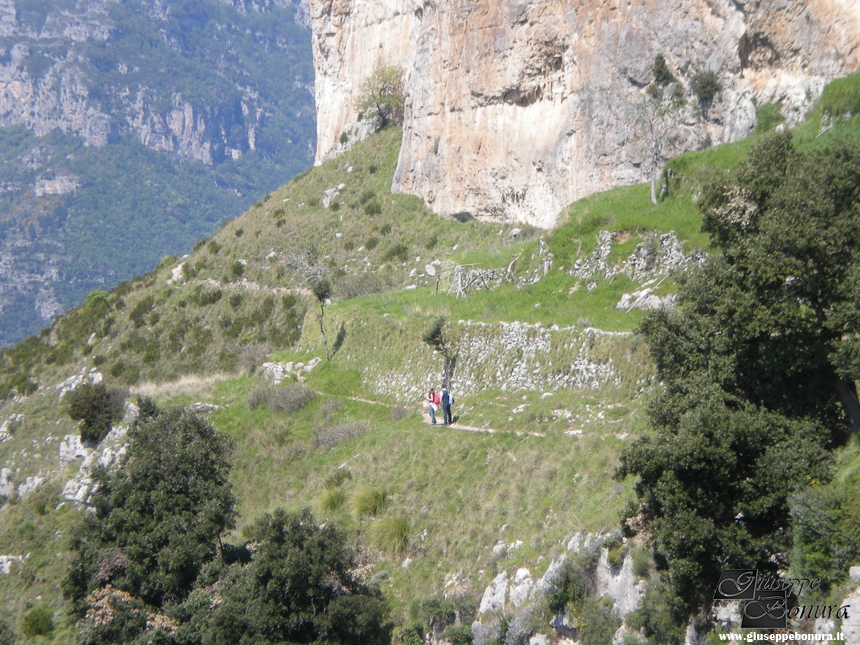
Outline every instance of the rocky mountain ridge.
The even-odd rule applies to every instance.
[[[119,15],[123,4],[107,0],[46,6],[22,0],[1,0],[0,5],[0,127],[22,125],[41,137],[56,128],[82,137],[87,146],[103,146],[120,135],[131,132],[143,145],[175,156],[213,164],[256,149],[262,121],[278,107],[260,86],[262,79],[253,79],[229,59],[209,70],[227,79],[233,87],[223,94],[204,96],[173,83],[169,61],[149,58],[144,48],[130,47],[115,53],[117,43],[129,38],[125,15]],[[181,55],[188,49],[179,32],[184,22],[201,22],[200,9],[184,10],[167,2],[145,2],[140,8],[151,28],[161,35],[168,48]],[[221,2],[242,14],[278,11],[296,13],[296,24],[307,25],[306,8],[302,3],[283,0],[253,3],[238,0]],[[258,32],[255,36],[265,36],[259,44],[267,50],[282,50],[285,57],[291,56],[288,50],[296,44],[275,35]],[[225,20],[214,27],[229,48],[237,36],[234,26]],[[296,77],[297,90],[307,92],[311,79]],[[163,75],[156,84],[146,77],[153,71]]]
[[[402,149],[392,190],[421,196],[436,213],[447,216],[463,213],[486,219],[523,222],[546,228],[554,226],[561,207],[583,196],[615,186],[642,182],[648,172],[642,131],[634,125],[629,108],[643,100],[645,88],[654,82],[654,59],[659,53],[685,89],[686,107],[679,110],[665,151],[670,154],[745,138],[756,125],[756,105],[778,103],[789,124],[798,121],[828,80],[860,69],[860,6],[849,0],[818,0],[801,4],[787,0],[664,2],[620,2],[600,0],[526,2],[521,0],[437,3],[420,0],[310,0],[318,115],[317,160],[338,146],[340,136],[359,118],[354,104],[363,80],[379,65],[400,65],[404,70],[407,95]],[[723,89],[711,105],[701,105],[690,85],[701,72],[714,73]]]

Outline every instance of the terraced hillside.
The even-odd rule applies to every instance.
[[[635,333],[644,308],[672,301],[676,274],[710,252],[695,203],[705,181],[720,169],[735,169],[754,141],[702,151],[674,160],[667,175],[668,196],[654,207],[646,185],[610,191],[569,206],[563,226],[551,232],[473,221],[441,220],[414,198],[389,193],[401,133],[393,127],[273,192],[182,258],[166,257],[156,270],[108,292],[91,292],[85,305],[61,316],[50,328],[2,353],[0,428],[0,553],[16,557],[0,577],[0,617],[19,631],[33,612],[52,617],[54,642],[72,642],[76,631],[58,587],[69,560],[68,535],[92,492],[94,467],[121,463],[133,406],[98,445],[80,443],[78,422],[68,416],[70,392],[95,383],[153,398],[160,406],[192,406],[235,442],[230,479],[238,500],[238,527],[223,541],[241,544],[251,523],[267,511],[310,507],[318,518],[346,528],[371,581],[383,591],[401,642],[418,620],[429,633],[476,619],[475,638],[504,640],[505,634],[564,633],[555,604],[541,595],[566,551],[589,543],[609,583],[626,587],[595,598],[590,642],[621,624],[615,609],[626,614],[655,570],[644,539],[621,541],[620,521],[636,511],[632,479],[613,479],[623,447],[646,430],[646,405],[659,386],[645,343]],[[800,148],[857,136],[856,117],[822,123],[821,110],[794,134]],[[428,426],[423,400],[446,377],[457,399],[453,427]],[[841,456],[846,474],[856,470],[851,450]],[[330,298],[318,299],[313,288],[327,280]],[[442,595],[460,608],[442,611]]]

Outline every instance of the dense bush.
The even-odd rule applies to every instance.
[[[351,645],[388,645],[391,627],[385,620],[386,610],[378,594],[355,579],[352,574],[353,554],[347,546],[345,536],[330,525],[321,526],[308,511],[291,515],[279,509],[272,515],[266,515],[249,527],[247,535],[255,544],[250,562],[211,567],[183,608],[189,619],[178,634],[183,642],[224,643],[248,642],[264,645],[277,643]],[[218,602],[212,602],[217,589]]]
[[[22,628],[23,634],[28,637],[43,636],[51,638],[55,628],[53,618],[53,613],[47,606],[39,604],[32,608],[26,615],[23,621]]]
[[[168,601],[181,602],[190,591],[202,567],[215,557],[221,532],[233,526],[235,500],[227,478],[232,441],[198,416],[182,411],[160,412],[152,405],[141,405],[141,414],[129,432],[130,444],[119,468],[112,474],[96,473],[99,484],[92,498],[94,513],[83,515],[72,540],[73,559],[63,591],[71,602],[74,615],[81,618],[89,608],[88,596],[96,590],[110,587],[129,594],[149,607],[158,608]]]
[[[386,261],[396,260],[400,262],[404,262],[408,259],[409,245],[401,241],[390,246],[383,255],[383,259]]]
[[[697,96],[701,103],[708,104],[718,95],[722,88],[718,78],[714,72],[704,71],[694,75],[690,82],[690,85],[693,91]]]
[[[656,55],[652,69],[655,79],[655,83],[662,86],[667,85],[676,81],[674,76],[669,69],[662,54],[658,54]]]
[[[575,606],[579,605],[592,595],[595,586],[594,578],[597,561],[598,551],[592,550],[587,553],[583,553],[566,559],[558,573],[547,590],[546,595],[549,608],[556,613],[563,612],[569,606]]]
[[[269,405],[272,410],[280,412],[291,413],[297,412],[313,401],[317,395],[315,391],[307,385],[298,384],[281,387],[277,387],[273,389],[269,401]]]
[[[679,287],[679,308],[646,313],[639,330],[646,338],[662,388],[648,410],[650,429],[622,451],[620,475],[633,474],[657,560],[662,566],[659,605],[665,608],[665,623],[681,624],[713,603],[713,581],[726,568],[753,568],[774,573],[785,567],[793,536],[802,547],[798,567],[834,567],[828,534],[819,530],[833,520],[833,501],[804,489],[827,483],[831,475],[831,452],[860,427],[856,384],[860,371],[860,318],[856,304],[860,293],[860,144],[841,142],[817,151],[796,151],[789,132],[765,136],[734,175],[719,177],[702,192],[703,227],[717,251],[702,267],[686,273]],[[858,527],[845,525],[845,537],[830,544],[856,549]]]
[[[69,417],[73,420],[82,421],[81,430],[81,439],[86,443],[98,443],[110,432],[112,424],[122,419],[125,401],[128,395],[128,391],[115,388],[109,388],[101,383],[95,385],[85,383],[67,395]]]
[[[11,626],[0,618],[0,645],[15,645],[17,638],[15,633]]]

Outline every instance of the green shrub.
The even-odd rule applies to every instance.
[[[379,514],[384,511],[387,505],[387,492],[365,485],[354,492],[352,499],[352,507],[354,512],[359,516],[374,516]]]
[[[381,206],[378,201],[373,200],[367,203],[364,208],[365,214],[372,217],[381,214],[382,210]]]
[[[352,475],[350,471],[345,469],[339,469],[326,479],[324,483],[325,488],[330,489],[334,489],[339,487],[347,481],[352,479]]]
[[[594,584],[594,574],[597,561],[594,553],[580,554],[573,558],[568,558],[563,564],[558,574],[549,586],[546,593],[546,597],[549,608],[555,613],[563,612],[569,605],[576,607],[580,605],[592,595]]]
[[[379,239],[373,236],[370,236],[365,243],[366,250],[371,250],[375,249],[378,245]]]
[[[432,250],[438,243],[438,235],[433,235],[426,239],[425,248],[428,250]]]
[[[375,197],[376,193],[372,190],[365,190],[359,197],[359,204],[364,205]]]
[[[471,625],[453,625],[455,626],[450,626],[443,632],[443,639],[449,642],[453,645],[471,645],[473,639]]]
[[[625,553],[623,542],[616,536],[605,541],[603,545],[608,551],[608,561],[611,568],[616,569],[620,569],[623,564]]]
[[[407,551],[410,541],[411,523],[408,517],[389,515],[374,522],[367,530],[367,535],[370,543],[379,550],[394,555],[399,555]]]
[[[96,306],[100,303],[109,304],[110,296],[105,292],[101,290],[94,290],[89,292],[84,301],[84,306],[88,308]]]
[[[228,301],[231,307],[231,308],[235,309],[239,307],[242,303],[244,298],[242,293],[236,292],[231,295]]]
[[[35,605],[26,615],[23,621],[22,627],[22,631],[24,635],[29,637],[42,636],[49,638],[53,636],[54,628],[53,615],[50,609],[44,605]]]
[[[395,645],[425,645],[423,626],[419,623],[415,623],[394,629],[392,635],[392,643]]]
[[[214,241],[208,242],[207,248],[210,254],[215,255],[219,253],[221,249],[221,245]]]
[[[656,55],[652,69],[657,84],[663,86],[667,85],[676,81],[674,76],[669,69],[662,54],[658,54]]]
[[[621,624],[621,620],[611,605],[611,599],[608,605],[593,598],[587,598],[575,612],[578,631],[582,645],[605,645],[612,642],[614,635]]]
[[[389,247],[382,258],[386,261],[396,260],[400,262],[404,262],[407,261],[409,249],[408,244],[400,242]]]
[[[241,277],[244,273],[245,269],[245,264],[240,261],[237,261],[232,264],[230,271],[232,277],[237,278]]]
[[[154,300],[151,296],[147,295],[139,301],[132,309],[129,314],[129,316],[135,327],[139,327],[143,326],[145,321],[144,319],[147,314],[150,313],[154,304]]]
[[[13,629],[7,622],[0,620],[0,645],[15,645],[17,637]]]
[[[342,132],[339,138],[339,142],[342,144],[348,143],[349,137],[346,131],[345,131],[343,132]]]
[[[826,86],[820,100],[820,105],[823,112],[834,117],[860,114],[860,72],[855,74],[835,80]]]
[[[647,577],[650,569],[650,556],[646,547],[638,546],[632,550],[632,569],[635,576],[643,579]]]
[[[690,83],[692,89],[702,103],[710,103],[722,89],[718,77],[714,72],[708,71],[700,72],[693,76]]]
[[[128,391],[107,387],[100,383],[96,385],[85,383],[67,395],[68,405],[68,415],[73,420],[82,421],[81,438],[85,443],[99,443],[109,432],[113,423],[122,419],[124,408],[124,403],[128,395]]]
[[[346,503],[346,492],[341,489],[330,489],[323,492],[319,502],[319,506],[321,510],[331,512],[340,509]]]
[[[190,295],[189,300],[193,303],[199,306],[207,306],[215,304],[222,298],[223,294],[220,289],[208,289],[199,284]]]

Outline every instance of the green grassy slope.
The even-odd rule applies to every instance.
[[[654,385],[645,347],[631,334],[642,314],[614,308],[620,296],[641,286],[624,273],[600,280],[593,290],[569,269],[593,251],[600,230],[617,231],[609,262],[619,262],[653,234],[676,230],[687,251],[706,247],[694,201],[703,180],[717,167],[734,168],[752,142],[693,153],[672,161],[672,191],[657,207],[649,203],[647,186],[616,189],[571,205],[560,227],[549,234],[480,222],[451,222],[433,216],[417,198],[388,193],[401,133],[389,128],[344,156],[312,170],[267,197],[183,258],[166,258],[157,269],[63,316],[47,331],[0,355],[0,421],[15,418],[8,441],[0,442],[0,459],[17,483],[40,473],[54,486],[0,509],[0,553],[32,552],[29,560],[0,578],[0,616],[18,626],[33,603],[50,606],[58,624],[55,642],[71,642],[74,627],[66,624],[56,582],[62,571],[66,532],[75,512],[67,504],[54,509],[59,487],[77,472],[79,461],[58,471],[56,455],[61,436],[77,432],[54,386],[71,374],[97,368],[109,384],[127,386],[166,405],[214,404],[209,420],[236,440],[232,479],[239,501],[240,523],[231,539],[241,541],[242,529],[266,510],[311,507],[319,517],[344,524],[375,566],[373,576],[389,594],[394,619],[401,624],[416,615],[416,602],[446,588],[477,598],[496,573],[526,567],[538,578],[575,531],[614,530],[632,495],[632,482],[616,482],[611,476],[625,441],[644,430],[644,407]],[[286,263],[299,246],[313,246],[333,283],[335,297],[324,313],[332,359],[301,375],[317,396],[299,410],[278,409],[277,397],[296,377],[274,389],[259,367],[261,361],[305,362],[324,355],[316,301]],[[422,416],[424,391],[441,380],[443,359],[420,340],[424,330],[440,314],[459,353],[454,378],[460,428],[430,427]],[[516,259],[512,283],[459,298],[448,292],[451,270],[465,264],[485,269],[506,268]],[[856,136],[858,119],[835,119],[821,137],[821,113],[797,131],[803,145],[817,145],[831,137]],[[605,375],[573,384],[562,379],[586,363]],[[527,341],[506,350],[504,335],[515,320]],[[857,470],[856,449],[844,455],[844,480]],[[334,207],[323,207],[323,192],[341,186]],[[492,547],[523,543],[499,560]],[[531,368],[520,382],[511,370],[520,363]],[[369,497],[385,501],[385,506],[368,513]],[[549,251],[553,264],[545,277],[541,266]],[[440,282],[425,269],[432,262]]]

